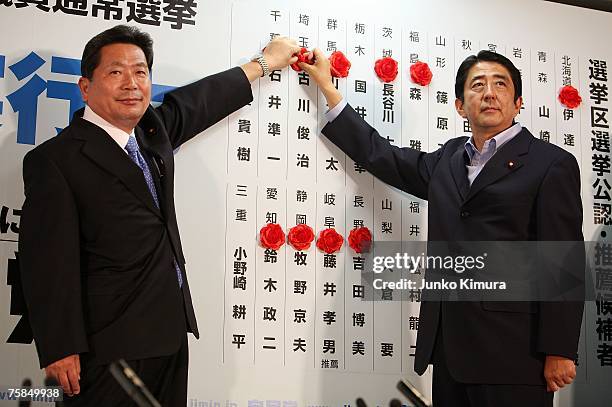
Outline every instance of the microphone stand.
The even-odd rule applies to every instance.
[[[109,370],[117,381],[135,403],[140,407],[161,407],[161,405],[153,396],[142,381],[123,359],[117,361],[110,364]]]
[[[416,407],[434,407],[410,382],[404,382],[404,380],[400,380],[397,384],[397,389]]]

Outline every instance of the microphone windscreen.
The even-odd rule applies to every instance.
[[[394,399],[391,400],[389,404],[390,407],[402,407],[402,404],[400,400],[394,398]]]
[[[356,401],[356,403],[357,407],[367,407],[366,403],[365,402],[362,398],[358,398]]]
[[[27,378],[25,378],[22,382],[21,386],[22,388],[26,387],[30,387],[32,386],[32,382],[31,379]],[[18,403],[18,407],[30,407],[31,405],[31,401],[19,401]]]
[[[60,385],[57,380],[54,377],[48,376],[46,377],[45,378],[44,383],[45,387],[60,387]]]

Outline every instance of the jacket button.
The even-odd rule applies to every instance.
[[[467,211],[462,211],[460,214],[460,215],[462,218],[466,218],[470,216],[470,213]]]

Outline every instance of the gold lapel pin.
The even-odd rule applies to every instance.
[[[507,164],[507,165],[509,169],[513,169],[515,165],[516,164],[512,161],[509,161]]]

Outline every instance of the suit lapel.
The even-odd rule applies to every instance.
[[[142,171],[117,144],[109,135],[97,126],[81,118],[74,118],[71,125],[76,126],[75,137],[84,140],[85,143],[82,149],[82,153],[102,168],[120,179],[125,186],[154,213],[161,217],[161,212],[156,206],[146,183]]]
[[[465,150],[464,144],[460,144],[456,150],[451,157],[450,163],[451,169],[451,173],[460,195],[462,200],[465,200],[466,197],[470,188],[467,173],[466,164],[466,160],[463,154],[467,154]]]
[[[520,157],[526,155],[533,137],[525,128],[512,139],[505,144],[485,165],[474,181],[464,202],[468,201],[484,188],[511,173],[515,171],[522,166],[525,157]]]
[[[166,164],[171,161],[166,155],[162,146],[157,143],[159,137],[156,137],[156,133],[149,128],[146,134],[140,127],[136,127],[135,132],[141,151],[148,163],[156,188],[158,195],[158,200],[163,214],[167,213],[168,198],[167,200],[168,189],[166,171],[167,173]]]

